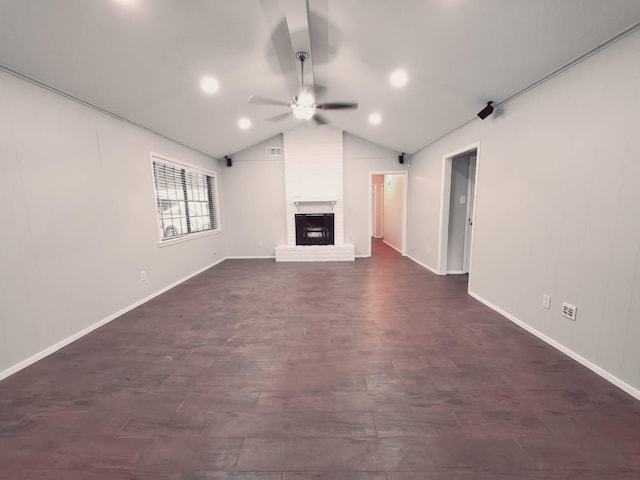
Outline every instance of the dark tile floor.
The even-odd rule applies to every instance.
[[[640,403],[469,297],[464,276],[437,277],[377,242],[373,258],[349,263],[278,264],[269,260],[228,260],[0,383],[0,479],[294,480],[478,480],[585,479],[638,480],[640,476]]]

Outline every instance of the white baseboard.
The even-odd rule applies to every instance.
[[[460,271],[447,271],[446,274],[449,275],[449,274],[456,275],[461,274],[465,274],[468,272]]]
[[[428,265],[420,261],[409,255],[407,257],[414,262],[419,265],[433,273],[437,275],[440,275],[437,271]]]
[[[384,240],[383,239],[383,243],[395,250],[399,253],[402,254],[402,251],[395,246],[388,242]]]
[[[473,292],[469,291],[469,295],[508,319],[517,325],[578,362],[635,398],[640,400],[640,390],[632,386],[585,358],[558,342],[532,327],[526,323],[505,311]]]
[[[275,255],[270,255],[272,256],[228,256],[224,259],[234,260],[232,259],[276,259]]]
[[[46,357],[117,318],[160,295],[180,284],[220,263],[227,259],[225,257],[163,288],[140,300],[116,312],[101,320],[41,351],[32,356],[5,370],[0,373],[0,381],[38,361]]]

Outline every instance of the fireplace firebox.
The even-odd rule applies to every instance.
[[[314,213],[312,214],[295,214],[296,234],[296,245],[334,245],[334,213]]]

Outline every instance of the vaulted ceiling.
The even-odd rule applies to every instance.
[[[640,22],[640,1],[636,0],[159,0],[0,0],[0,66],[83,100],[214,157],[232,154],[302,123],[291,115],[276,123],[267,119],[287,111],[288,107],[248,104],[248,97],[257,95],[288,103],[291,96],[278,54],[272,41],[284,17],[294,51],[310,51],[311,57],[305,67],[318,89],[318,101],[356,101],[358,110],[331,110],[321,113],[333,126],[391,149],[411,153],[475,117],[488,100],[502,101]],[[404,88],[391,87],[388,76],[400,67],[409,74]],[[209,95],[200,89],[201,78],[208,75],[218,80],[219,90]],[[242,131],[237,125],[240,118],[250,119],[251,127]],[[376,127],[367,118],[376,111],[383,120]]]

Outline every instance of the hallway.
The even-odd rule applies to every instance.
[[[437,277],[380,242],[374,241],[372,258],[342,263],[276,263],[272,260],[227,260],[0,383],[0,477],[14,480],[95,479],[194,480],[198,479],[287,480],[412,480],[636,479],[640,477],[640,403],[585,368],[504,319],[466,294],[466,276]]]

